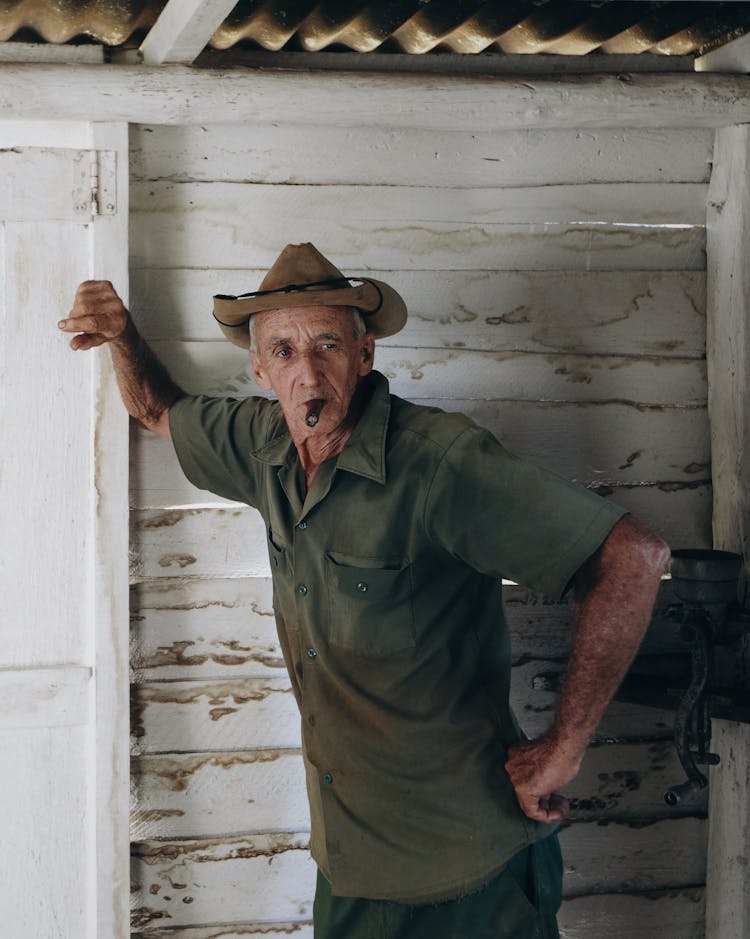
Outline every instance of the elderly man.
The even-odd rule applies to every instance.
[[[215,316],[228,339],[249,350],[255,381],[278,400],[210,398],[184,394],[149,353],[111,284],[91,281],[80,286],[70,317],[60,323],[78,350],[109,342],[125,406],[145,427],[171,438],[183,470],[195,485],[258,508],[266,524],[279,638],[299,707],[312,827],[311,850],[319,869],[314,911],[316,939],[492,939],[556,936],[562,868],[554,829],[566,813],[566,800],[556,791],[575,777],[592,733],[622,679],[646,628],[669,551],[663,542],[613,504],[509,454],[493,436],[463,416],[417,406],[389,394],[388,381],[373,369],[374,341],[399,331],[407,317],[403,301],[393,289],[375,280],[349,280],[311,245],[290,245],[284,250],[256,293],[215,299]],[[505,577],[557,598],[573,586],[576,624],[573,651],[553,725],[541,739],[526,742],[509,706],[510,646],[499,587]]]

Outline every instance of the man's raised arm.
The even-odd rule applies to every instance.
[[[170,407],[183,392],[172,380],[164,367],[151,351],[139,334],[127,310],[109,281],[86,281],[79,286],[69,317],[57,324],[62,331],[76,333],[69,344],[73,350],[87,350],[108,342],[123,403],[131,416],[148,429],[166,437],[170,436],[168,417]]]
[[[575,633],[568,671],[560,697],[553,726],[539,739],[510,748],[506,768],[513,783],[520,806],[528,817],[547,822],[561,820],[567,812],[567,800],[555,792],[576,776],[589,741],[634,657],[649,623],[660,580],[669,560],[669,548],[664,542],[631,516],[625,516],[614,527],[606,540],[574,577]]]

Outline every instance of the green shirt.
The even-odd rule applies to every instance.
[[[523,816],[503,767],[508,746],[523,737],[509,706],[511,653],[499,582],[504,577],[556,598],[562,595],[575,571],[595,551],[624,510],[508,453],[491,434],[464,416],[417,406],[389,394],[387,379],[374,371],[368,378],[370,399],[342,453],[321,466],[306,494],[296,453],[278,403],[259,398],[240,400],[185,397],[172,406],[169,423],[183,472],[198,486],[258,508],[266,524],[279,638],[300,711],[312,830],[311,852],[337,895],[417,902],[455,897],[483,885],[515,852],[552,830]]]

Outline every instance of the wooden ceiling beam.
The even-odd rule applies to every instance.
[[[267,70],[215,71],[179,66],[151,68],[124,65],[76,66],[0,64],[0,119],[112,121],[177,125],[249,122],[348,127],[380,125],[395,128],[492,132],[505,129],[627,127],[719,127],[750,122],[750,78],[745,76],[683,73],[651,75],[639,74],[537,77],[404,75],[379,73],[323,72],[317,73]]]
[[[215,32],[234,7],[236,0],[168,0],[159,17],[139,48],[143,62],[149,65],[161,65],[167,63],[191,64],[207,45]]]

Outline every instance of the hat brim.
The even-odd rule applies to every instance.
[[[352,306],[358,308],[363,316],[368,330],[377,339],[384,338],[398,332],[405,324],[407,317],[406,305],[401,297],[393,288],[381,281],[362,278],[355,284],[339,288],[311,288],[302,290],[270,292],[255,296],[234,298],[218,295],[214,297],[213,315],[226,338],[234,344],[246,349],[250,346],[248,323],[251,316],[266,310],[300,308],[315,306]]]

